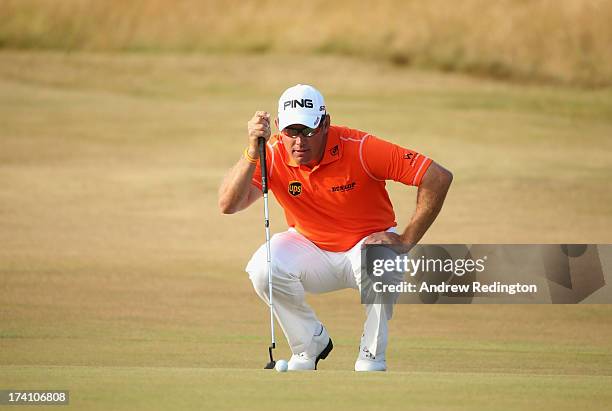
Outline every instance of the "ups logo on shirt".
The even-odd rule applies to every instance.
[[[288,192],[293,196],[299,196],[302,192],[302,183],[298,181],[291,181],[288,186]]]

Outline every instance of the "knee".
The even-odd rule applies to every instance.
[[[254,288],[258,295],[267,295],[269,283],[266,259],[257,258],[257,252],[247,265],[246,270],[252,283]]]
[[[270,264],[270,269],[273,282],[276,290],[281,288],[280,285],[293,281],[299,277],[299,269],[291,258],[284,253],[276,251],[275,243],[273,240],[272,245],[272,252],[274,256]],[[267,254],[264,246],[255,253],[247,265],[246,270],[256,292],[260,295],[268,295],[269,281],[267,263]]]

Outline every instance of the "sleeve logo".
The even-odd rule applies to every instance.
[[[302,192],[302,183],[298,181],[291,181],[288,186],[288,193],[295,197],[299,196]]]
[[[406,160],[410,160],[410,165],[413,166],[417,157],[415,154],[416,153],[408,152],[404,154],[403,157]]]

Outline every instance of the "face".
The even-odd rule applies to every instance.
[[[329,116],[325,116],[319,127],[315,129],[311,129],[301,124],[294,124],[286,127],[281,133],[282,142],[287,152],[294,160],[297,164],[301,165],[314,166],[322,159],[325,147],[329,122]]]

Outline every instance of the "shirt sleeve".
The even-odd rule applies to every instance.
[[[425,173],[430,165],[432,160],[424,155],[409,149],[404,148],[394,144],[370,135],[365,138],[362,149],[362,161],[365,169],[373,178],[381,180],[392,180],[413,186],[419,186]]]

